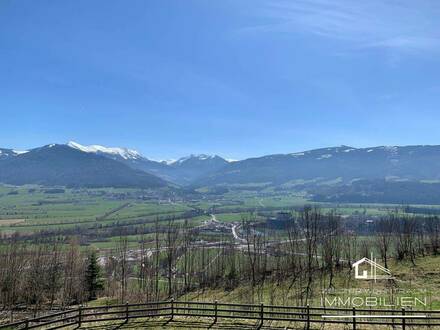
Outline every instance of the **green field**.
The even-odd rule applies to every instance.
[[[27,236],[44,231],[59,231],[61,235],[70,235],[69,230],[85,231],[85,233],[106,231],[100,239],[90,238],[82,244],[91,244],[99,248],[109,248],[114,246],[115,237],[119,237],[126,229],[147,228],[155,225],[156,220],[162,223],[171,217],[175,217],[177,223],[188,220],[191,226],[197,226],[210,219],[210,214],[215,214],[218,221],[229,223],[239,223],[252,214],[255,221],[264,221],[267,216],[274,215],[280,211],[289,211],[307,204],[320,206],[323,213],[335,210],[340,215],[382,216],[403,207],[399,205],[373,204],[319,204],[309,202],[306,196],[296,192],[284,192],[267,191],[260,193],[250,190],[231,190],[223,195],[199,195],[199,198],[186,200],[185,196],[171,197],[158,196],[139,189],[73,189],[65,188],[53,189],[36,186],[26,186],[16,187],[2,185],[0,189],[0,233],[7,236],[17,232]],[[439,207],[431,205],[427,207]]]

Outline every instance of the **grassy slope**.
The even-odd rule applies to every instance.
[[[399,262],[391,261],[389,266],[396,280],[396,286],[401,289],[406,290],[426,290],[428,293],[428,301],[433,309],[440,309],[440,256],[429,256],[417,258],[415,267],[409,262]],[[182,300],[211,301],[217,300],[223,302],[257,303],[264,302],[265,304],[286,305],[299,305],[294,297],[294,291],[288,289],[290,282],[287,280],[279,284],[267,283],[262,289],[260,295],[255,288],[253,296],[251,286],[244,284],[231,291],[226,291],[222,289],[212,289],[189,293],[181,298]],[[340,273],[336,278],[334,283],[336,289],[354,288],[368,288],[381,289],[385,288],[384,282],[379,281],[373,286],[372,281],[354,280],[352,271],[351,273],[346,270]],[[315,296],[311,305],[319,306],[321,303],[321,290],[318,285],[314,288]]]

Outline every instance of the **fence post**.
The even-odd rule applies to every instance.
[[[404,316],[405,316],[405,309],[403,306],[402,311],[402,317],[403,315],[402,320],[402,330],[405,330],[406,326],[406,320]]]
[[[356,330],[356,309],[357,308],[353,307],[353,319],[352,317],[353,323],[353,330]]]
[[[126,302],[125,305],[125,323],[128,323],[129,317],[129,309],[128,302]]]
[[[82,323],[82,305],[80,305],[78,309],[78,327],[81,327]]]
[[[214,305],[215,310],[214,311],[215,315],[214,319],[214,323],[217,323],[218,313],[218,302],[219,301],[215,300]]]
[[[262,302],[260,306],[260,328],[263,324],[264,320],[264,303]]]
[[[310,308],[309,304],[307,304],[306,309],[306,318],[307,316],[306,329],[309,330],[310,328]]]
[[[29,319],[26,319],[25,322],[25,329],[28,329],[29,327]]]
[[[174,317],[174,298],[171,298],[170,305],[171,303],[171,317],[170,321],[172,321]]]

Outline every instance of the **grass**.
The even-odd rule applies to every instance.
[[[156,318],[143,318],[132,320],[125,324],[123,320],[119,321],[115,321],[94,323],[87,323],[80,329],[95,330],[100,329],[104,330],[125,329],[137,330],[144,329],[166,329],[170,330],[183,329],[235,329],[254,330],[258,328],[259,324],[259,320],[246,320],[228,319],[222,318],[214,325],[212,317],[176,317],[170,322],[170,317],[160,317]],[[300,323],[295,324],[286,322],[266,322],[267,325],[263,325],[260,329],[304,329],[303,325]],[[318,329],[318,327],[313,327],[312,325],[311,329]]]

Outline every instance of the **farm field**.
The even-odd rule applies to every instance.
[[[103,225],[118,222],[129,222],[141,218],[153,219],[154,217],[170,215],[178,215],[192,209],[184,205],[165,201],[151,202],[140,199],[142,192],[128,189],[106,189],[80,190],[64,189],[60,192],[52,193],[53,189],[47,189],[36,187],[3,187],[0,191],[0,220],[1,232],[5,233],[20,232],[34,232],[42,230],[75,227],[85,227],[95,224]]]
[[[306,204],[319,206],[324,213],[334,211],[343,216],[383,216],[395,210],[403,210],[401,205],[372,204],[320,204],[307,201],[306,197],[296,193],[286,193],[280,194],[270,193],[260,194],[250,191],[231,191],[223,195],[199,195],[197,200],[193,197],[187,199],[183,196],[165,196],[135,189],[119,189],[113,188],[97,189],[46,188],[38,186],[0,186],[0,234],[7,236],[17,233],[24,235],[30,235],[41,232],[59,231],[61,235],[70,235],[90,231],[107,231],[103,237],[95,237],[83,243],[99,247],[111,247],[116,238],[123,234],[125,229],[147,228],[153,226],[156,221],[162,222],[171,218],[176,218],[177,223],[187,219],[191,226],[197,226],[209,220],[211,214],[216,214],[216,220],[226,223],[239,223],[253,214],[253,221],[262,221],[280,211],[291,211],[302,207]],[[439,206],[428,205],[424,207],[436,209]],[[130,237],[136,237],[127,232]]]

